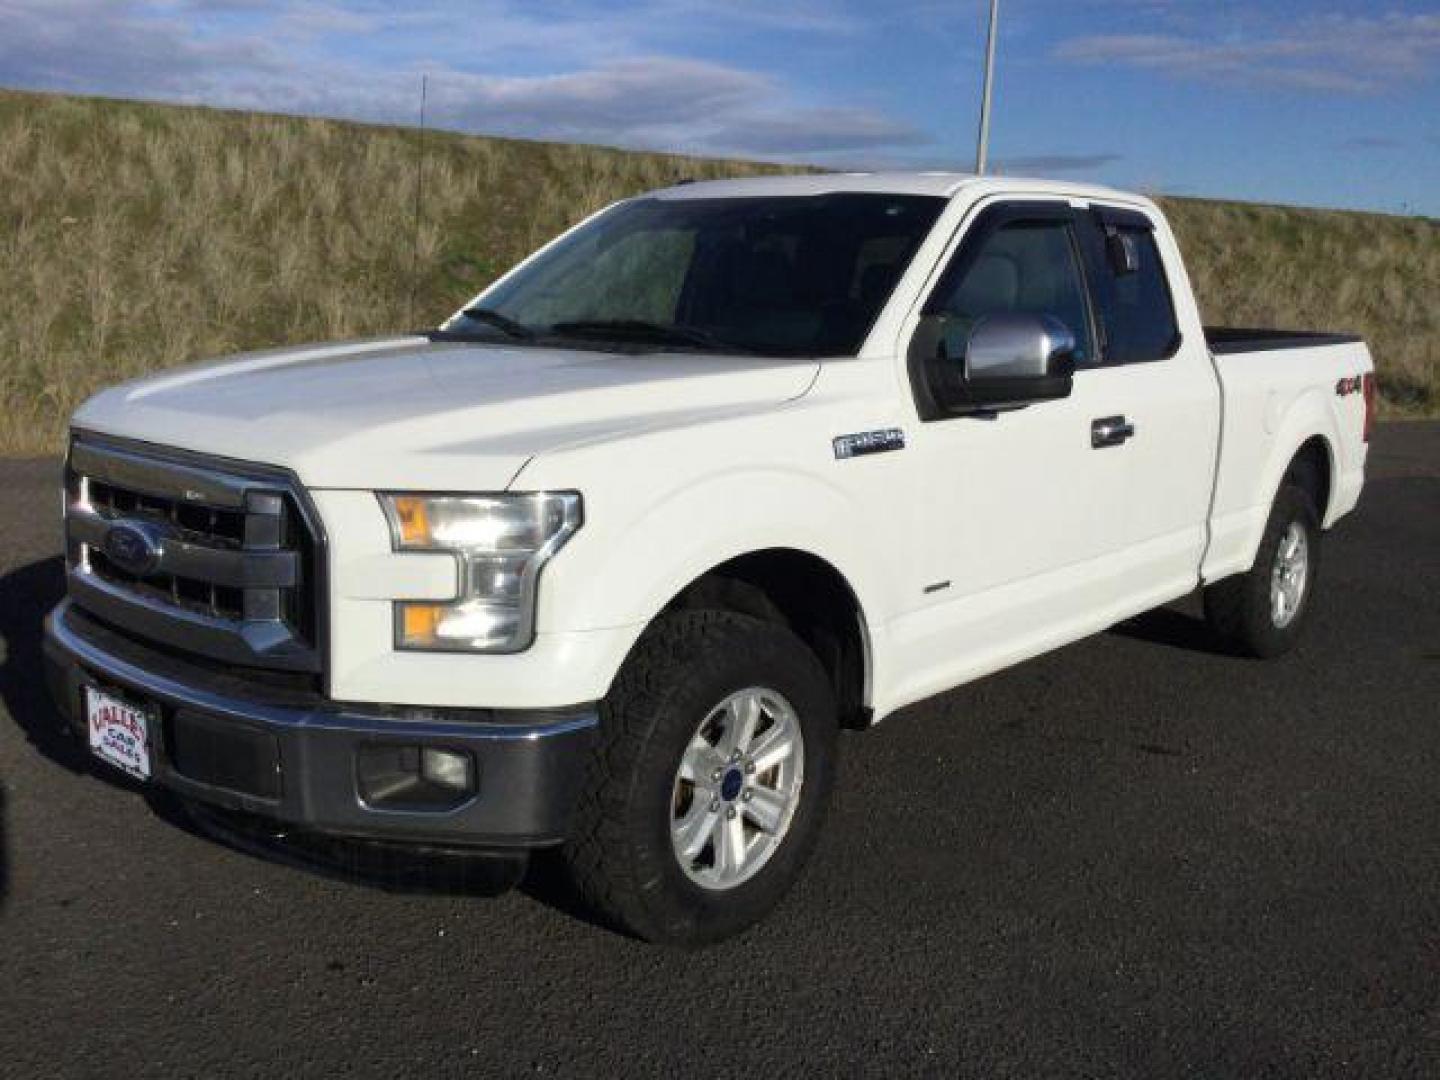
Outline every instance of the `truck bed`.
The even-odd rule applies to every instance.
[[[1362,340],[1359,336],[1350,334],[1310,331],[1205,326],[1204,331],[1206,340],[1212,354],[1220,355],[1358,343]]]
[[[1211,543],[1201,572],[1207,581],[1250,569],[1278,486],[1297,449],[1313,437],[1324,439],[1328,466],[1327,492],[1319,509],[1325,528],[1353,508],[1362,487],[1368,407],[1363,378],[1374,370],[1368,350],[1361,339],[1341,334],[1227,328],[1218,331],[1206,330],[1222,392],[1224,421],[1211,517]]]

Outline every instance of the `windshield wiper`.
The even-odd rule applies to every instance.
[[[512,337],[522,339],[533,339],[537,334],[532,328],[490,308],[480,307],[471,307],[462,312],[464,317],[493,327]]]
[[[640,340],[658,343],[696,346],[712,350],[736,353],[753,353],[754,349],[727,341],[699,328],[686,326],[656,323],[637,319],[617,319],[613,320],[581,320],[561,322],[550,326],[546,332],[554,335],[599,338],[614,337],[618,339]]]

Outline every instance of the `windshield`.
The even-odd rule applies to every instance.
[[[536,341],[558,338],[765,355],[855,355],[914,252],[945,205],[941,197],[874,194],[833,194],[803,197],[749,197],[714,199],[644,199],[618,204],[485,293],[469,311],[447,322],[441,334]]]

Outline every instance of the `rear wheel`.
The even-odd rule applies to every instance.
[[[760,919],[777,904],[800,871],[817,838],[833,776],[837,710],[827,676],[814,654],[782,625],[730,612],[682,611],[659,620],[640,641],[602,706],[600,741],[592,758],[572,840],[563,852],[572,877],[589,906],[611,922],[647,940],[683,947],[703,945],[736,933]]]
[[[1281,655],[1294,647],[1308,610],[1318,568],[1320,532],[1318,515],[1308,490],[1288,477],[1277,494],[1253,567],[1247,572],[1215,583],[1204,590],[1204,606],[1208,623],[1230,646],[1245,654],[1265,658]]]

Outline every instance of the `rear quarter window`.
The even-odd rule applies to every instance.
[[[1153,232],[1148,229],[1097,223],[1096,297],[1106,342],[1105,363],[1120,364],[1162,360],[1174,354],[1179,342],[1179,330],[1171,292]],[[1128,267],[1121,251],[1129,252]]]

